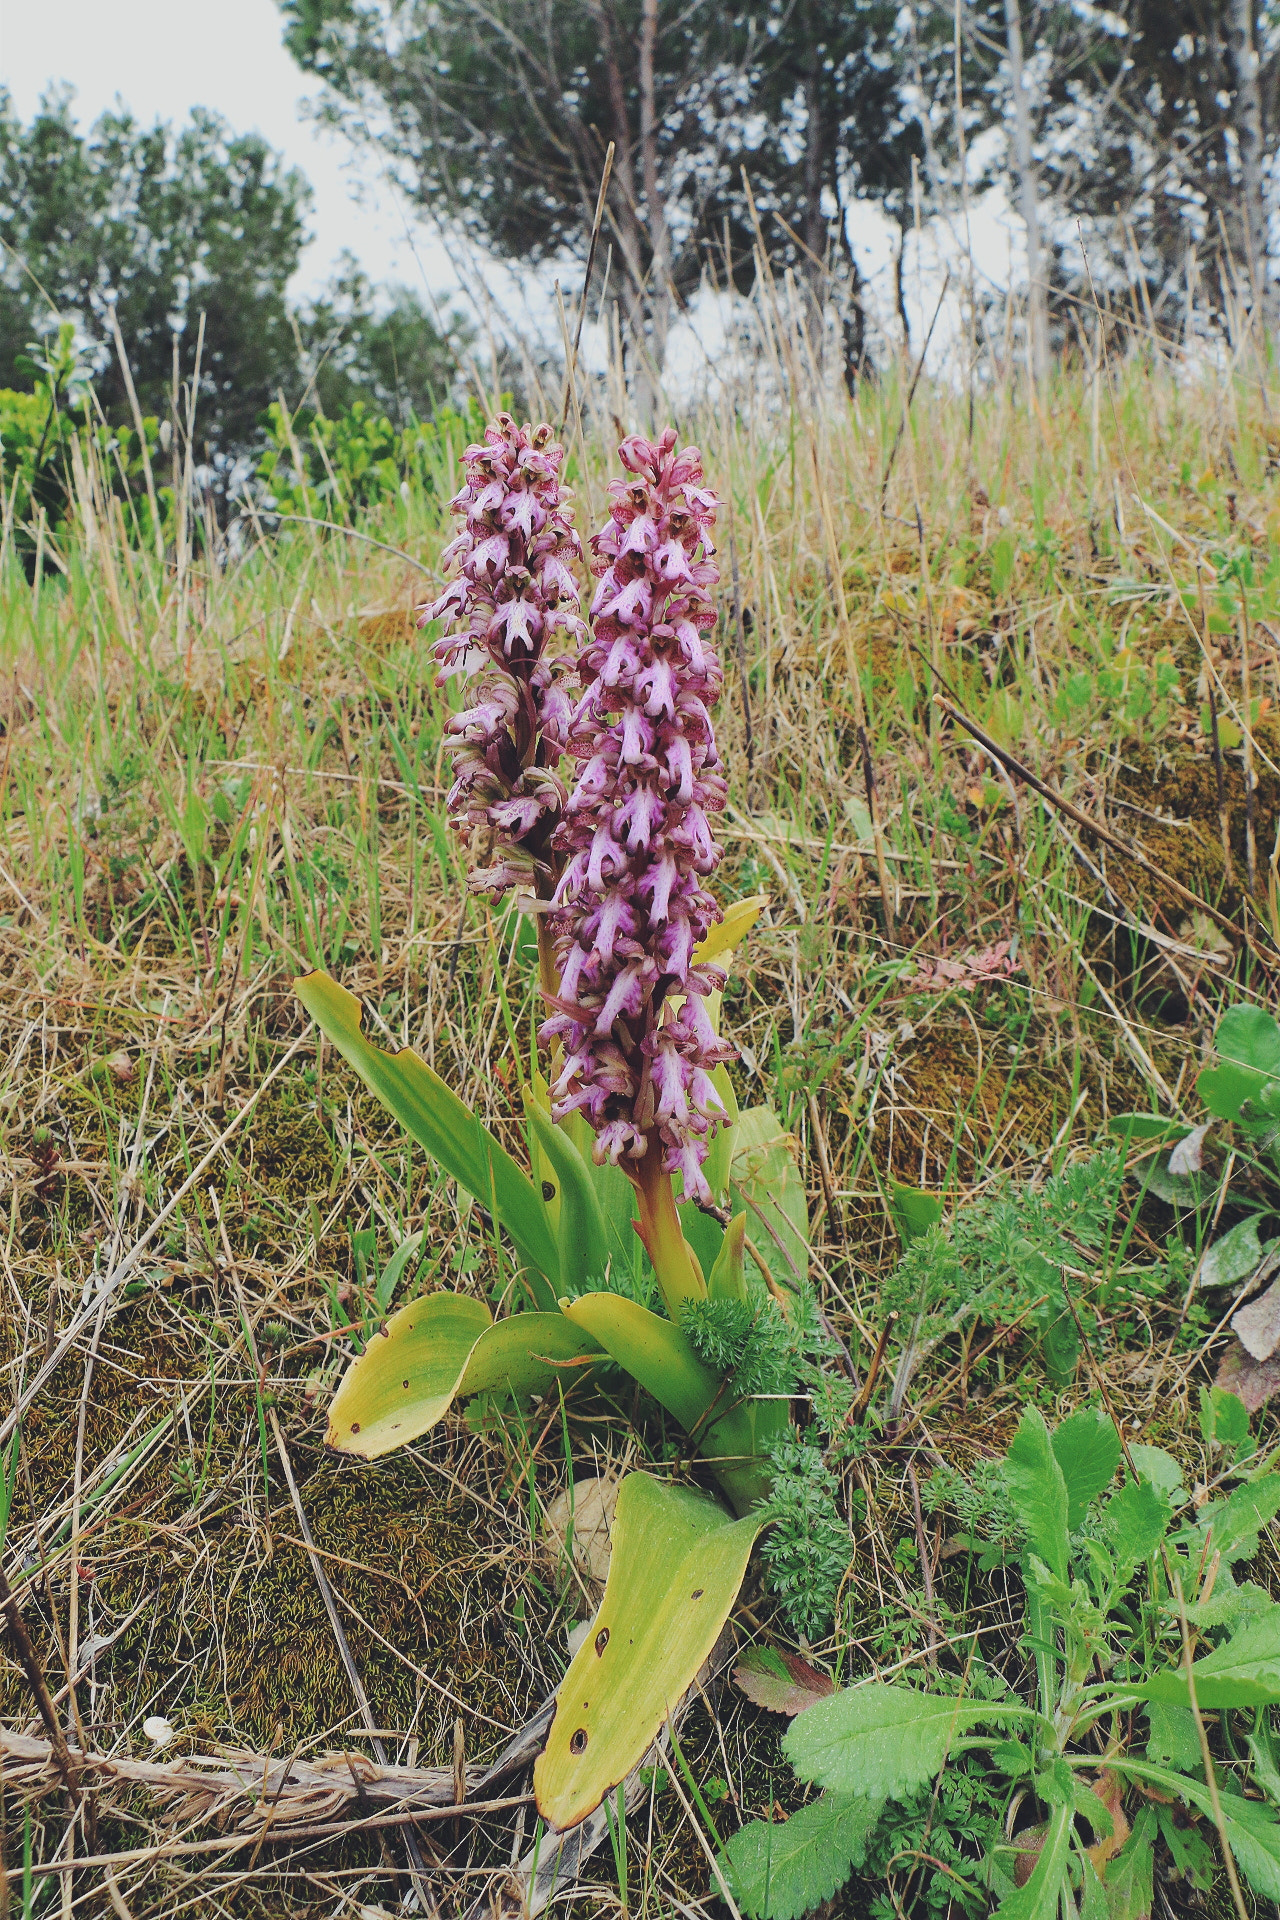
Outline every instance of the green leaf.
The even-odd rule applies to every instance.
[[[1067,1873],[1072,1843],[1074,1812],[1071,1805],[1055,1808],[1047,1824],[1044,1840],[1032,1874],[1024,1886],[1007,1895],[996,1910],[997,1920],[1057,1920],[1060,1897],[1067,1882]]]
[[[528,1177],[475,1116],[417,1053],[407,1047],[392,1055],[367,1040],[361,1030],[362,1010],[358,1000],[324,973],[314,973],[294,981],[297,996],[331,1042],[411,1136],[503,1225],[529,1269],[540,1306],[554,1308],[559,1282],[559,1260],[542,1201]]]
[[[726,1843],[722,1857],[727,1878],[740,1909],[754,1920],[794,1920],[830,1899],[865,1859],[868,1841],[883,1812],[884,1802],[859,1796],[827,1794],[796,1811],[782,1823],[758,1820],[744,1827]]]
[[[593,1283],[598,1286],[606,1284],[610,1266],[618,1261],[618,1252],[611,1243],[596,1189],[582,1155],[566,1133],[556,1128],[535,1098],[525,1097],[525,1111],[530,1131],[558,1189],[558,1244],[562,1288],[580,1290]]]
[[[1068,1577],[1068,1496],[1064,1476],[1053,1449],[1048,1429],[1039,1408],[1027,1406],[1007,1456],[1007,1477],[1013,1507],[1028,1536],[1031,1547],[1061,1581]]]
[[[1204,1071],[1197,1078],[1197,1090],[1209,1111],[1220,1118],[1239,1119],[1244,1102],[1261,1100],[1280,1078],[1280,1028],[1273,1017],[1256,1007],[1240,1005],[1230,1009],[1220,1022],[1215,1035],[1215,1047],[1222,1064]]]
[[[838,1693],[810,1707],[794,1721],[782,1744],[798,1776],[836,1792],[897,1799],[935,1777],[958,1738],[976,1723],[1005,1717],[1000,1706],[933,1695],[897,1683],[870,1682]]]
[[[1091,1503],[1110,1485],[1121,1458],[1121,1446],[1114,1422],[1103,1408],[1078,1410],[1058,1425],[1052,1435],[1052,1449],[1062,1473],[1067,1493],[1067,1527],[1072,1533],[1080,1527]]]
[[[1227,1838],[1238,1865],[1256,1893],[1269,1900],[1280,1900],[1280,1828],[1274,1810],[1260,1802],[1248,1800],[1237,1794],[1222,1792],[1220,1801]]]
[[[1207,1445],[1219,1444],[1235,1452],[1250,1440],[1250,1423],[1248,1410],[1238,1396],[1225,1389],[1215,1386],[1200,1390],[1201,1412],[1201,1434]]]
[[[1212,1887],[1215,1876],[1215,1850],[1198,1824],[1181,1825],[1175,1818],[1172,1807],[1159,1806],[1156,1810],[1158,1828],[1170,1855],[1174,1875],[1184,1877],[1190,1885],[1205,1893]]]
[[[1262,1261],[1264,1252],[1258,1237],[1259,1222],[1263,1216],[1255,1214],[1248,1216],[1212,1243],[1202,1257],[1198,1271],[1199,1288],[1217,1288],[1236,1284],[1254,1272]]]
[[[1228,1564],[1253,1557],[1259,1532],[1280,1512],[1280,1473],[1267,1473],[1236,1488],[1227,1499],[1215,1502],[1201,1509],[1197,1515],[1198,1533],[1210,1535],[1212,1549],[1218,1551]]]
[[[1149,1920],[1153,1903],[1154,1846],[1157,1825],[1153,1810],[1145,1806],[1138,1814],[1128,1841],[1107,1865],[1105,1883],[1107,1920]]]
[[[808,1273],[808,1219],[804,1183],[799,1170],[797,1142],[768,1107],[756,1107],[742,1113],[733,1131],[730,1195],[731,1210],[746,1209],[748,1235],[779,1285],[794,1290],[804,1284]]]
[[[686,1337],[673,1323],[630,1300],[608,1293],[591,1293],[565,1303],[565,1315],[587,1332],[691,1433],[696,1433],[699,1451],[712,1462],[713,1471],[739,1512],[746,1512],[756,1500],[767,1497],[771,1478],[760,1456],[766,1442],[784,1429],[788,1418],[785,1402],[761,1401],[734,1407],[724,1381],[698,1359]],[[726,1409],[724,1415],[709,1422],[705,1418],[714,1404]]]
[[[636,1472],[623,1481],[616,1506],[609,1571],[602,1604],[558,1689],[556,1711],[545,1749],[534,1766],[534,1788],[540,1815],[563,1829],[584,1818],[637,1764],[708,1657],[738,1593],[761,1522],[751,1517],[735,1522],[707,1497]]]
[[[1140,1476],[1148,1480],[1176,1506],[1186,1499],[1183,1484],[1183,1468],[1165,1449],[1142,1443],[1130,1443],[1129,1456]]]
[[[1167,1530],[1173,1512],[1169,1500],[1149,1480],[1142,1478],[1136,1483],[1129,1481],[1114,1494],[1104,1510],[1103,1523],[1118,1569],[1126,1578],[1156,1551]]]
[[[1252,1707],[1280,1702],[1280,1604],[1274,1604],[1266,1613],[1250,1617],[1225,1643],[1192,1664],[1198,1706],[1203,1710]],[[1123,1689],[1138,1698],[1174,1706],[1191,1707],[1185,1668],[1181,1667],[1160,1673],[1148,1681]]]
[[[720,1128],[710,1146],[702,1168],[715,1202],[722,1205],[728,1194],[732,1160],[740,1111],[734,1089],[726,1067],[721,1064],[712,1071],[710,1078],[728,1116],[729,1124]]]
[[[940,1196],[894,1181],[891,1191],[894,1221],[904,1248],[911,1240],[922,1236],[932,1227],[942,1221],[945,1209]]]
[[[719,1254],[707,1277],[708,1298],[713,1299],[729,1299],[745,1301],[747,1297],[744,1268],[744,1242],[746,1227],[746,1214],[737,1214],[725,1231]]]
[[[425,1229],[413,1234],[407,1235],[389,1259],[376,1285],[375,1298],[379,1309],[384,1313],[388,1308],[407,1265],[419,1250],[426,1236]]]
[[[1154,1700],[1149,1702],[1146,1710],[1149,1732],[1146,1750],[1147,1756],[1154,1764],[1168,1766],[1179,1772],[1198,1774],[1202,1767],[1203,1759],[1194,1717],[1190,1707],[1169,1705]]]
[[[1118,1139],[1156,1140],[1174,1142],[1192,1130],[1185,1123],[1146,1113],[1123,1113],[1111,1117],[1106,1129],[1109,1136]]]
[[[602,1351],[590,1335],[560,1314],[521,1313],[494,1325],[488,1307],[467,1296],[441,1292],[419,1297],[400,1309],[350,1365],[330,1407],[326,1444],[338,1451],[373,1459],[424,1434],[440,1420],[454,1400],[475,1392],[505,1389],[520,1397],[549,1389],[560,1365],[572,1378],[583,1355]]]

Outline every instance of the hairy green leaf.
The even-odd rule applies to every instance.
[[[1236,1488],[1225,1500],[1214,1502],[1200,1510],[1197,1516],[1198,1532],[1210,1535],[1212,1549],[1220,1553],[1228,1564],[1252,1557],[1260,1531],[1280,1512],[1280,1473],[1267,1473]]]
[[[1219,1796],[1229,1843],[1238,1865],[1256,1893],[1271,1901],[1280,1900],[1280,1827],[1275,1810],[1259,1802],[1248,1800],[1237,1794],[1226,1792]]]
[[[1266,1613],[1249,1618],[1224,1644],[1192,1664],[1198,1706],[1206,1710],[1256,1706],[1280,1702],[1280,1604],[1274,1604]],[[1149,1681],[1124,1689],[1139,1698],[1175,1706],[1191,1706],[1184,1666],[1162,1672]]]
[[[1259,1215],[1249,1215],[1212,1243],[1202,1257],[1198,1270],[1198,1285],[1202,1288],[1218,1288],[1236,1284],[1254,1272],[1261,1263],[1264,1251],[1259,1240]]]
[[[1105,1889],[1109,1920],[1148,1920],[1153,1902],[1154,1847],[1156,1835],[1156,1819],[1152,1809],[1146,1806],[1138,1814],[1129,1838],[1120,1852],[1109,1861],[1106,1868]]]
[[[1026,1884],[1005,1897],[996,1911],[997,1920],[1057,1920],[1060,1898],[1067,1881],[1067,1872],[1071,1849],[1074,1818],[1074,1808],[1068,1804],[1054,1809],[1047,1824],[1034,1869]]]
[[[1134,1568],[1155,1552],[1164,1536],[1173,1512],[1167,1497],[1144,1477],[1136,1483],[1129,1481],[1112,1496],[1103,1513],[1103,1523],[1118,1569],[1125,1578],[1130,1577]]]
[[[860,1796],[825,1794],[780,1823],[758,1820],[742,1828],[726,1845],[722,1857],[727,1877],[740,1909],[754,1920],[794,1920],[830,1899],[865,1859],[868,1841],[882,1813],[885,1802]]]
[[[1110,1485],[1121,1458],[1120,1440],[1114,1422],[1103,1409],[1082,1408],[1058,1425],[1052,1435],[1052,1450],[1062,1472],[1067,1494],[1067,1528],[1073,1532],[1082,1524],[1090,1503]]]
[[[936,1696],[898,1684],[874,1682],[847,1689],[815,1704],[797,1717],[784,1738],[784,1748],[799,1777],[837,1792],[896,1798],[934,1778],[955,1742],[976,1723],[1002,1717],[1000,1709],[988,1704]]]
[[[1066,1580],[1068,1568],[1068,1493],[1063,1473],[1055,1454],[1044,1418],[1037,1407],[1027,1406],[1007,1455],[1008,1484],[1014,1508],[1028,1535],[1031,1547],[1060,1580]]]

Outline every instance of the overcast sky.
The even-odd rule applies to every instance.
[[[319,92],[284,51],[276,0],[45,0],[0,0],[0,83],[10,88],[19,114],[29,120],[45,87],[58,80],[73,85],[79,122],[84,126],[118,99],[146,124],[158,118],[181,123],[195,104],[217,110],[236,131],[256,130],[306,173],[314,193],[310,241],[291,291],[304,296],[328,280],[344,247],[351,251],[375,283],[400,282],[452,305],[461,284],[483,329],[490,301],[501,331],[559,340],[550,275],[515,275],[496,262],[466,261],[458,275],[438,237],[413,221],[394,190],[370,160],[356,162],[347,141],[316,131],[304,107]],[[871,299],[893,331],[892,260],[897,230],[867,202],[850,230]],[[926,328],[942,273],[942,256],[953,258],[957,241],[945,222],[929,222],[924,249],[908,245],[904,284],[915,337]],[[1010,227],[1000,192],[973,204],[973,243],[984,273],[1003,279],[1011,247],[1021,247],[1021,230]],[[689,357],[690,374],[706,371],[719,331],[711,315],[703,343],[672,341],[675,360]],[[603,331],[587,325],[583,358],[603,364],[607,350]],[[940,358],[959,321],[954,296],[934,345]]]
[[[181,122],[194,104],[221,112],[236,131],[256,130],[305,172],[314,190],[313,239],[304,257],[294,289],[302,293],[326,281],[342,248],[349,248],[375,281],[393,279],[420,286],[422,276],[406,238],[406,221],[394,194],[369,166],[353,172],[348,144],[313,130],[301,108],[316,91],[283,49],[280,13],[272,0],[52,0],[46,6],[0,0],[0,82],[9,88],[20,116],[28,120],[49,82],[68,81],[76,91],[76,111],[83,126],[119,99],[144,123],[159,118]],[[414,238],[437,287],[451,276],[436,247],[420,231]],[[364,205],[354,196],[363,183]]]

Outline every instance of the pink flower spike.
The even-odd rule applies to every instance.
[[[542,1034],[560,1039],[571,1062],[552,1091],[555,1114],[584,1111],[597,1133],[595,1158],[631,1166],[642,1199],[659,1166],[647,1154],[655,1142],[663,1171],[682,1176],[686,1198],[709,1199],[702,1163],[710,1140],[727,1115],[709,1073],[734,1054],[712,1028],[705,997],[723,989],[722,971],[693,965],[693,952],[720,913],[698,878],[713,871],[721,856],[710,819],[724,808],[726,790],[709,713],[723,678],[709,637],[717,621],[709,590],[717,581],[710,535],[718,502],[704,484],[697,449],[676,450],[675,432],[667,428],[655,442],[636,435],[622,442],[618,456],[631,478],[609,483],[610,519],[591,541],[599,583],[591,607],[593,629],[577,660],[583,693],[566,732],[580,771],[554,840],[567,862],[555,898],[563,992]]]
[[[472,706],[449,722],[448,731],[466,743],[455,755],[447,810],[459,831],[488,835],[487,866],[472,872],[472,888],[498,896],[514,887],[550,894],[558,862],[550,846],[566,797],[554,773],[569,736],[574,711],[565,684],[571,661],[546,657],[547,638],[554,630],[578,634],[580,591],[571,566],[582,559],[582,547],[559,479],[565,455],[548,426],[519,426],[504,412],[487,425],[483,442],[469,446],[463,455],[468,479],[449,505],[465,524],[444,551],[443,565],[459,564],[459,575],[421,613],[421,622],[446,618],[458,629],[434,643],[438,686],[454,675],[486,670]]]

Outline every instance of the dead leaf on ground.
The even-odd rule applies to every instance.
[[[798,1655],[755,1646],[748,1650],[734,1671],[735,1684],[754,1703],[770,1711],[793,1716],[834,1692],[834,1683],[829,1675],[813,1666]]]
[[[1251,1357],[1258,1362],[1268,1361],[1280,1346],[1280,1281],[1277,1281],[1262,1295],[1237,1311],[1231,1319],[1231,1327]]]
[[[1229,1348],[1220,1363],[1215,1385],[1236,1395],[1251,1414],[1256,1413],[1280,1392],[1280,1356],[1258,1362],[1237,1339]]]

